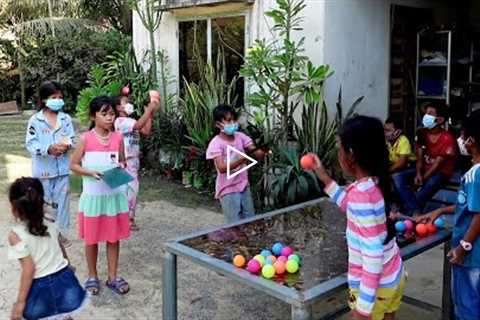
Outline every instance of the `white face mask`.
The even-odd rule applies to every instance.
[[[133,114],[135,110],[134,111],[134,107],[133,104],[128,103],[126,104],[125,104],[124,108],[124,112],[128,115],[129,115]]]
[[[429,129],[433,129],[436,125],[436,117],[433,116],[428,114],[425,114],[422,120],[422,123],[425,128]]]

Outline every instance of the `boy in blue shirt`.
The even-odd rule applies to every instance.
[[[62,89],[59,84],[53,81],[46,81],[41,86],[39,92],[40,100],[39,102],[40,110],[30,117],[27,127],[26,136],[26,147],[32,157],[32,176],[39,179],[43,185],[45,196],[45,202],[53,208],[56,212],[55,220],[60,233],[60,240],[67,248],[70,244],[66,236],[68,232],[70,220],[69,213],[69,185],[70,161],[67,152],[74,146],[75,133],[72,121],[69,115],[61,111],[64,105]]]
[[[473,165],[462,178],[460,189],[458,193],[456,205],[440,208],[426,215],[419,217],[416,221],[433,221],[441,215],[454,213],[454,225],[452,239],[452,249],[448,254],[452,267],[452,291],[456,320],[480,320],[480,124],[480,111],[475,111],[467,120],[465,124],[465,148],[473,159]]]

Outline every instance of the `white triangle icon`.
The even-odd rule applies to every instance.
[[[258,163],[258,161],[249,156],[233,147],[229,145],[227,145],[227,179],[230,179],[247,170]],[[243,167],[231,174],[230,166],[231,158],[231,153],[234,152],[247,159],[252,163],[249,164],[245,167]]]

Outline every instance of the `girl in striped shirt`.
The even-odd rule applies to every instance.
[[[347,215],[347,223],[346,234],[349,256],[348,261],[348,280],[350,291],[349,304],[353,311],[354,319],[390,320],[395,318],[395,312],[399,309],[404,289],[405,281],[404,269],[399,249],[395,240],[395,230],[393,224],[387,217],[387,211],[385,207],[385,199],[389,199],[391,189],[388,171],[389,165],[389,157],[382,124],[378,119],[364,116],[359,116],[345,122],[339,132],[338,145],[338,159],[343,172],[355,176],[355,181],[347,187],[341,187],[330,177],[317,156],[312,154],[315,159],[314,171],[318,177],[325,185],[325,191]]]

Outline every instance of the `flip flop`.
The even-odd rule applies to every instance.
[[[98,295],[100,290],[100,282],[98,278],[96,277],[91,277],[86,280],[84,284],[85,290],[87,290],[90,294],[94,295]]]
[[[116,277],[112,282],[106,281],[106,286],[116,293],[120,295],[123,295],[129,292],[130,288],[129,289],[129,284],[122,278],[120,277]]]

